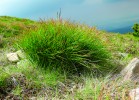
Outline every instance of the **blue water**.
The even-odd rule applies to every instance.
[[[108,32],[109,32],[122,33],[122,34],[126,33],[133,32],[132,26],[127,27],[121,28],[120,28],[112,30],[108,30]]]

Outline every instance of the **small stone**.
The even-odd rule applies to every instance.
[[[17,53],[9,53],[6,55],[8,60],[11,62],[18,62],[19,60]]]
[[[134,89],[129,92],[130,99],[133,100],[139,100],[139,88],[135,89]]]

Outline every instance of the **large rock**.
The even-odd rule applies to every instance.
[[[134,89],[129,92],[130,99],[133,100],[139,100],[139,88],[135,89]]]
[[[17,53],[9,53],[6,55],[8,60],[11,62],[18,62],[19,61],[19,57],[18,57]]]
[[[135,59],[132,59],[128,65],[126,65],[128,66],[124,68],[121,72],[121,73],[124,77],[124,80],[131,80],[135,78],[136,77],[137,79],[136,75],[137,77],[139,74],[139,59],[137,58],[133,58]]]

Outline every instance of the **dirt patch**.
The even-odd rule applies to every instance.
[[[1,100],[6,100],[4,99],[8,100],[12,100],[10,99],[17,100],[22,100],[22,98],[27,99],[31,97],[35,97],[34,96],[36,97],[38,92],[42,89],[40,88],[39,88],[33,84],[34,83],[26,79],[26,77],[22,74],[20,74],[18,73],[13,75],[5,81],[7,82],[6,86],[0,87],[0,96]],[[18,95],[17,95],[13,93],[13,89],[14,90],[18,87],[20,87],[21,91],[20,90]]]

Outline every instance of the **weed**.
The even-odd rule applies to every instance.
[[[18,85],[12,92],[13,94],[17,96],[21,96],[22,88]]]
[[[0,73],[1,71],[0,76],[0,87],[4,87],[8,84],[7,83],[6,79],[9,78],[9,74],[5,73],[2,69],[1,67],[0,69]]]

